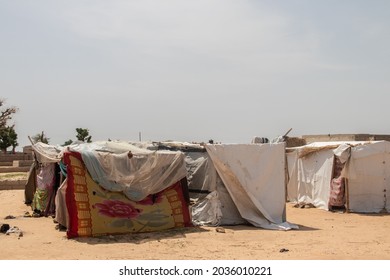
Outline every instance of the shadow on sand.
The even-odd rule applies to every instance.
[[[208,230],[204,228],[200,227],[188,227],[186,228],[172,229],[163,231],[155,232],[142,233],[124,234],[112,235],[108,235],[93,237],[82,237],[74,238],[75,241],[92,245],[103,244],[128,243],[141,244],[154,241],[160,241],[164,239],[171,239],[186,238],[186,234],[203,232],[207,232]]]

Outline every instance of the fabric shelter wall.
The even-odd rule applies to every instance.
[[[299,158],[291,154],[291,160],[295,160],[295,164],[289,164],[293,169],[291,172],[290,179],[287,186],[288,196],[289,201],[301,204],[311,204],[320,209],[328,210],[328,205],[330,189],[330,183],[332,174],[334,154],[332,149],[324,150],[324,149],[319,151],[311,153]]]
[[[207,145],[206,148],[213,162],[216,169],[239,211],[242,217],[252,224],[259,227],[271,229],[277,229],[290,228],[293,226],[285,221],[285,143],[278,144],[229,144]]]
[[[387,198],[387,196],[390,192],[390,143],[384,141],[368,145],[353,147],[350,160],[347,167],[348,189],[349,196],[348,211],[355,212],[368,213],[370,212],[377,213],[385,211],[390,212],[390,203]]]

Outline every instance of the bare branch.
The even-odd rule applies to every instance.
[[[5,126],[6,127],[8,121],[12,119],[13,114],[15,114],[18,110],[18,108],[14,106],[3,109],[3,110],[0,111],[0,127],[2,130]],[[3,98],[2,100],[0,97],[0,107],[2,107],[3,106],[5,102]]]

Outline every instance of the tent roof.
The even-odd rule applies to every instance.
[[[330,142],[315,142],[302,146],[296,147],[286,148],[286,152],[292,152],[296,151],[298,155],[298,157],[303,157],[315,152],[328,149],[335,149],[339,147],[341,145],[348,145],[352,147],[358,146],[361,145],[366,145],[375,143],[384,142],[385,141],[334,141]]]

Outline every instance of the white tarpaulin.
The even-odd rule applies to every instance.
[[[390,142],[383,141],[361,146],[353,147],[351,151],[351,155],[345,175],[347,176],[348,180],[349,202],[349,210],[353,212],[371,212],[378,213],[384,211],[390,212],[390,202],[387,196],[390,192]]]
[[[297,157],[297,152],[288,153],[289,169],[290,179],[287,185],[288,201],[301,204],[311,204],[318,208],[327,210],[329,197],[330,179],[332,175],[333,161],[334,152],[330,149],[326,150],[322,148],[320,151],[312,152],[302,157]]]
[[[64,149],[64,147],[60,146],[56,146],[50,145],[40,142],[33,144],[32,147],[34,151],[35,158],[36,158],[38,162],[43,163],[53,163],[60,162],[62,158],[62,153]]]
[[[346,178],[347,196],[347,210],[352,212],[369,213],[376,213],[384,211],[390,212],[390,203],[387,198],[386,194],[390,192],[390,143],[386,141],[365,142],[352,141],[348,142],[320,142],[293,149],[287,154],[290,179],[288,183],[288,200],[292,202],[306,204],[310,203],[319,208],[324,209],[328,209],[328,205],[334,160],[335,155],[339,158],[341,162],[347,162],[342,172],[342,176]]]
[[[242,217],[255,226],[270,229],[287,229],[296,228],[296,226],[286,222],[285,211],[285,143],[278,144],[228,144],[206,145],[207,151],[211,158],[218,173]]]

